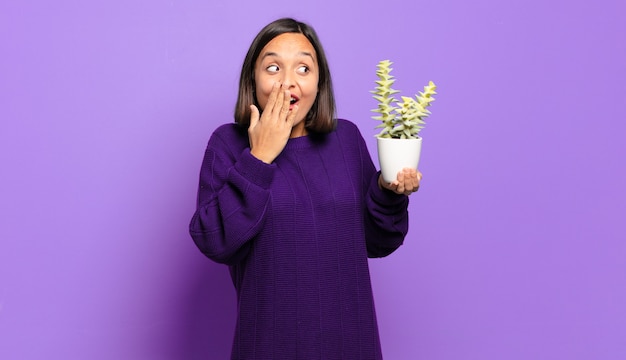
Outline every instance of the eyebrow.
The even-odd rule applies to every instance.
[[[267,57],[271,56],[280,58],[281,57],[278,53],[274,52],[265,52],[261,58],[261,60],[262,60]],[[302,51],[300,52],[298,52],[297,55],[306,57],[310,57],[315,63],[315,59],[313,56],[310,52]]]

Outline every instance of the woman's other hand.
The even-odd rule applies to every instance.
[[[422,173],[417,170],[408,168],[404,168],[402,171],[398,172],[397,179],[390,183],[388,183],[383,179],[382,175],[379,175],[378,183],[381,188],[389,190],[394,192],[397,194],[410,195],[418,190],[419,188],[422,177]]]

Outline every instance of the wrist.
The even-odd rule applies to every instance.
[[[378,182],[377,180],[378,186],[381,190],[385,189],[384,182],[382,175],[383,174],[379,174],[378,177]]]
[[[270,157],[265,154],[255,151],[255,149],[251,149],[250,152],[251,155],[263,162],[267,164],[271,164],[273,162],[274,158]]]

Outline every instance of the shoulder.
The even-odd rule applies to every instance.
[[[229,124],[224,124],[215,129],[210,138],[207,147],[215,149],[229,149],[230,152],[239,153],[244,148],[248,146],[249,142],[247,132],[247,130],[235,123],[227,123]]]
[[[357,135],[361,136],[360,130],[359,129],[356,124],[349,120],[345,119],[337,119],[337,123],[336,132],[341,135],[347,134],[352,135]]]
[[[335,131],[340,138],[349,138],[355,141],[359,139],[362,139],[362,135],[359,129],[356,124],[349,120],[343,119],[337,119],[337,126]]]
[[[226,123],[228,124],[223,124],[216,128],[211,137],[217,137],[225,139],[230,139],[234,140],[239,139],[247,139],[247,130],[235,123]]]
[[[215,130],[211,136],[211,140],[215,139],[223,142],[227,144],[236,143],[248,143],[248,139],[247,130],[237,124],[233,123],[230,123],[221,125],[217,128]]]
[[[345,119],[339,119],[341,118],[337,119],[337,131],[341,130],[344,131],[358,131],[358,127],[352,121]]]

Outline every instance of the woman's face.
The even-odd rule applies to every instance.
[[[255,64],[255,70],[256,96],[261,110],[265,108],[274,83],[278,82],[282,84],[284,89],[290,90],[292,106],[298,104],[298,111],[291,137],[301,136],[306,134],[304,119],[314,103],[317,95],[319,74],[316,54],[312,45],[306,37],[299,33],[284,33],[271,40],[262,50]]]

